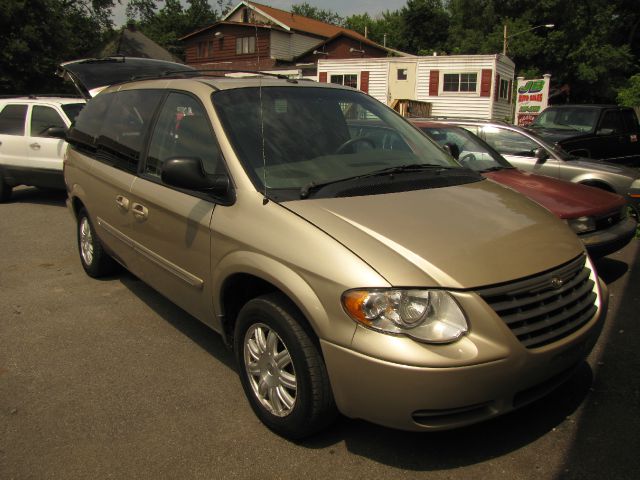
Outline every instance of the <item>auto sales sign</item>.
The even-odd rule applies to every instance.
[[[516,107],[515,124],[521,126],[526,126],[532,123],[535,119],[548,105],[550,79],[551,75],[544,75],[542,79],[532,79],[528,80],[523,77],[518,77],[517,82]]]

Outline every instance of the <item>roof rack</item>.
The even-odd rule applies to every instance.
[[[440,116],[431,116],[427,117],[422,117],[418,120],[441,121],[456,121],[463,122],[467,121],[480,122],[487,122],[507,125],[511,125],[509,123],[502,120],[495,120],[483,118],[471,117],[462,117]]]
[[[76,98],[80,99],[81,97],[78,95],[63,93],[51,93],[49,94],[25,94],[19,95],[21,94],[9,95],[0,95],[0,98],[17,98],[27,99],[50,98]]]
[[[160,74],[132,76],[129,81],[145,79],[161,78],[174,77],[183,78],[197,76],[205,74],[206,76],[216,76],[214,75],[206,75],[210,73],[219,73],[223,74],[232,73],[244,73],[253,74],[257,76],[267,76],[290,81],[297,81],[303,79],[292,79],[287,75],[261,71],[259,70],[220,69],[195,69],[191,70],[181,70],[167,71]]]

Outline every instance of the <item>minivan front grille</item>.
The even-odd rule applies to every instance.
[[[479,290],[477,292],[498,314],[525,347],[534,348],[550,344],[571,334],[585,324],[597,311],[594,283],[590,278],[591,271],[586,265],[586,256],[581,256],[554,270],[521,280]]]

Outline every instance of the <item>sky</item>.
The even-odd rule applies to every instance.
[[[374,16],[384,11],[389,10],[393,11],[401,8],[406,4],[406,0],[306,0],[309,4],[318,8],[334,11],[343,16],[348,16],[354,14],[370,13],[369,15]],[[292,4],[299,4],[304,2],[304,0],[260,0],[256,3],[260,3],[284,10],[289,11]],[[122,0],[122,5],[116,3],[113,16],[116,26],[122,26],[126,21],[126,16],[125,12],[126,8],[127,0]],[[214,0],[208,0],[213,7],[217,6]],[[163,1],[157,1],[160,8],[164,5]],[[240,0],[233,0],[233,6],[238,4]],[[182,4],[187,4],[183,0]]]

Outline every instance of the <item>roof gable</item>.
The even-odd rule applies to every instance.
[[[306,17],[258,3],[249,1],[241,1],[238,5],[229,12],[222,20],[225,20],[234,14],[240,8],[244,6],[267,18],[286,30],[293,30],[326,38],[332,37],[342,32],[348,32],[350,36],[361,39],[365,39],[365,37],[355,31],[330,24]]]

